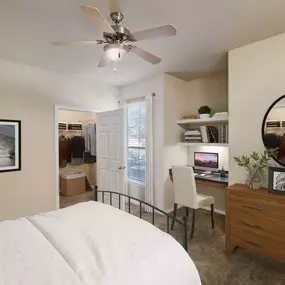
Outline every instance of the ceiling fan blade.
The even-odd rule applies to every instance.
[[[111,59],[105,54],[99,62],[98,65],[98,67],[104,67],[108,66],[111,62]]]
[[[100,40],[63,40],[59,41],[55,41],[51,44],[56,45],[61,45],[78,44],[101,44],[105,43],[104,41]]]
[[[122,12],[117,2],[117,0],[109,0],[110,14],[115,13],[113,12],[117,12],[122,13]]]
[[[112,27],[108,22],[97,8],[90,6],[86,5],[80,7],[85,14],[104,32],[109,33],[115,33],[114,29]]]
[[[155,65],[161,62],[161,58],[159,58],[152,54],[135,46],[134,46],[129,50],[132,52],[143,59]]]
[[[146,40],[162,37],[172,36],[176,35],[177,31],[175,27],[171,25],[164,25],[166,26],[157,27],[155,28],[142,31],[140,31],[133,33],[132,34],[133,41]]]

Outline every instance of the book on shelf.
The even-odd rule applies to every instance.
[[[190,129],[185,132],[184,137],[185,142],[194,143],[198,143],[202,142],[202,138],[201,133],[199,128],[194,128],[196,129]]]
[[[218,143],[218,139],[219,133],[217,128],[213,126],[208,126],[207,128],[209,140],[210,143]]]
[[[221,143],[228,143],[228,125],[221,125],[219,126],[218,127],[218,131],[219,133],[218,138],[218,142]]]
[[[202,143],[202,141],[200,140],[185,140],[186,143]]]
[[[198,131],[187,131],[186,130],[185,135],[191,135],[200,134],[200,131],[196,130]]]
[[[228,125],[225,125],[225,143],[228,143]]]
[[[208,126],[201,126],[198,128],[194,129],[190,129],[186,131],[185,130],[184,139],[185,142],[198,143],[228,143],[228,125],[226,124],[220,124],[222,125]]]
[[[202,137],[200,136],[192,136],[194,137],[190,136],[192,137],[187,136],[186,135],[185,140],[202,140]]]
[[[205,126],[201,126],[200,129],[202,138],[202,142],[207,143],[209,142],[208,132],[207,131],[207,127]]]
[[[190,129],[186,131],[184,135],[185,141],[187,141],[192,140],[190,141],[196,140],[201,141],[202,139],[200,129]]]

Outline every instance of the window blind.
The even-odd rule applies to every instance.
[[[145,182],[145,158],[146,152],[145,148],[146,144],[146,127],[145,129],[146,121],[146,105],[144,100],[139,100],[127,103],[127,144],[128,150],[127,154],[128,158],[128,178],[136,181]]]

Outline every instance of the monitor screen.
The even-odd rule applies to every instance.
[[[208,169],[218,169],[218,153],[213,153],[199,152],[195,152],[194,155],[194,167],[200,168],[203,169],[203,168]]]

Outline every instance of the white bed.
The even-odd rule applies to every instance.
[[[194,264],[182,246],[170,236],[147,222],[110,206],[95,202],[87,202],[53,212],[20,219],[13,221],[5,221],[0,223],[0,285],[7,285],[153,285],[201,285],[199,275]]]

